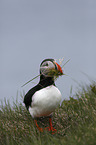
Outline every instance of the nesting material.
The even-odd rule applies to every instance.
[[[65,75],[62,71],[62,74],[59,70],[51,68],[49,69],[47,69],[45,73],[44,71],[44,74],[48,74],[48,76],[53,77],[56,79],[60,76]],[[64,63],[66,64],[61,65],[63,64],[62,63],[64,59],[64,58],[60,59],[59,60],[60,67],[62,65],[62,67],[63,70],[64,68],[64,67],[70,60],[69,58],[69,60]],[[38,75],[27,82],[23,85],[21,87],[25,86],[27,84],[35,79],[41,75],[42,74]]]
[[[57,78],[60,76],[64,75],[64,74],[57,70],[51,69],[49,69],[49,71],[48,75],[51,77],[53,77],[53,76]]]

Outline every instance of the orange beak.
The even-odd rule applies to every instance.
[[[62,69],[60,65],[54,61],[55,65],[56,65],[56,69],[60,72],[61,75],[63,75],[63,73]]]

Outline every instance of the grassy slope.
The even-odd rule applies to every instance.
[[[0,111],[0,145],[14,145],[16,144],[23,145],[51,145],[95,145],[96,143],[96,85],[93,85],[89,87],[88,86],[87,90],[82,93],[78,95],[79,94],[76,95],[77,99],[70,98],[70,100],[68,101],[63,101],[61,106],[54,112],[53,117],[53,122],[54,126],[58,131],[57,133],[53,135],[49,132],[45,131],[42,133],[39,132],[35,126],[34,122],[31,117],[30,115],[22,104],[16,104],[12,105],[15,107],[11,108],[9,103],[10,102],[8,102],[1,106],[2,111]],[[42,122],[38,121],[39,125],[43,126],[44,124]],[[45,120],[45,124],[46,124],[48,124],[46,122]]]

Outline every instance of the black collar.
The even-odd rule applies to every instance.
[[[40,84],[41,88],[44,88],[51,85],[55,85],[54,82],[54,78],[52,77],[46,77],[43,75],[41,75],[40,77],[39,86]]]

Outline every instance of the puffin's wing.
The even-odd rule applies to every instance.
[[[26,95],[24,97],[24,101],[23,101],[28,111],[29,107],[30,106],[31,106],[32,101],[32,97],[35,93],[36,91],[40,90],[40,85],[39,84],[37,85],[28,91]]]

